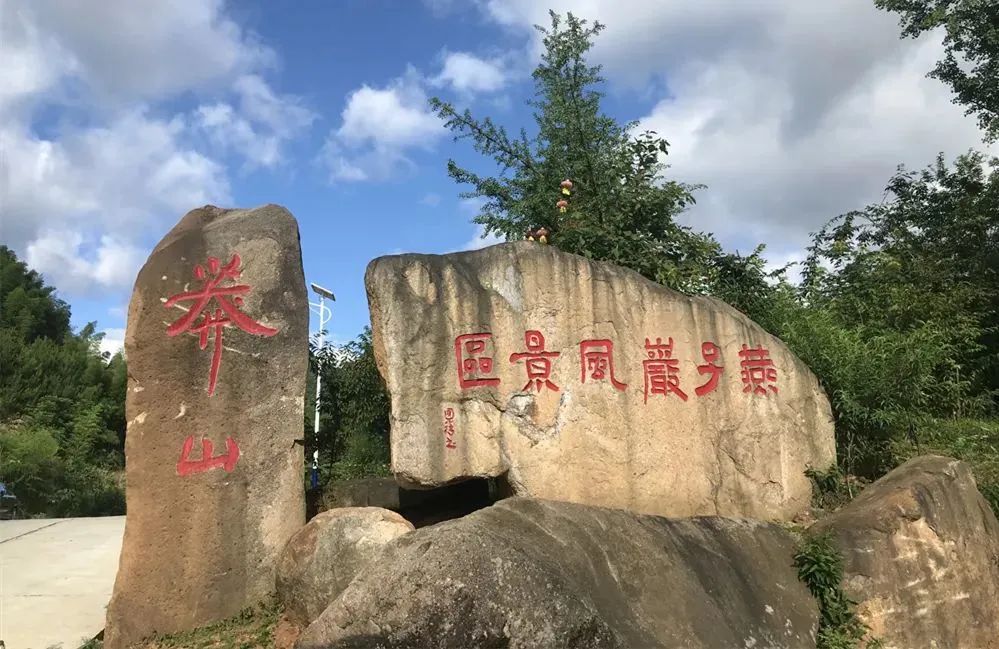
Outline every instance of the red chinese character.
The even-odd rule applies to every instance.
[[[226,439],[226,446],[227,450],[225,454],[213,457],[213,444],[208,438],[202,438],[202,458],[198,460],[191,460],[190,455],[194,446],[194,436],[188,436],[185,440],[180,458],[175,466],[178,475],[185,476],[208,471],[215,468],[223,468],[227,473],[232,472],[236,465],[240,456],[240,450],[234,439],[230,435]]]
[[[719,381],[719,377],[722,373],[725,367],[713,364],[720,358],[720,349],[714,342],[702,342],[702,355],[706,364],[697,366],[698,374],[710,374],[708,381],[704,384],[695,388],[695,394],[700,397],[716,389]]]
[[[455,423],[455,414],[452,408],[449,407],[444,409],[444,423],[445,447],[449,449],[453,449],[457,448],[454,441]]]
[[[275,335],[279,331],[255,321],[239,310],[243,303],[242,297],[252,289],[247,285],[237,285],[219,286],[224,282],[237,280],[241,273],[240,267],[241,261],[238,254],[233,254],[231,261],[222,268],[217,258],[209,257],[207,261],[207,270],[200,264],[195,266],[194,274],[197,279],[205,282],[201,289],[171,296],[164,302],[167,309],[181,302],[193,302],[186,314],[167,327],[167,335],[172,337],[186,332],[198,334],[200,349],[204,350],[207,346],[210,330],[214,332],[213,349],[208,390],[209,397],[214,393],[218,375],[223,347],[223,327],[234,325],[247,333],[267,337]],[[209,303],[213,298],[217,305],[213,314]]]
[[[655,345],[646,337],[645,346],[648,359],[643,361],[645,380],[645,387],[644,400],[647,404],[649,394],[661,394],[667,397],[669,393],[674,393],[684,401],[688,399],[687,394],[679,387],[679,361],[671,357],[673,349],[673,338],[669,338],[668,343],[663,344],[661,338],[656,337]]]
[[[526,391],[533,385],[538,393],[545,386],[554,391],[559,391],[559,387],[550,380],[552,368],[552,359],[558,357],[561,353],[545,351],[545,338],[538,330],[525,331],[525,343],[528,351],[524,352],[511,354],[510,359],[511,364],[525,358],[525,363],[528,381],[522,389]]]
[[[742,369],[741,377],[744,384],[743,393],[751,391],[755,394],[767,396],[769,390],[776,394],[778,390],[776,385],[777,377],[777,371],[772,360],[769,356],[769,351],[761,346],[754,348],[750,348],[744,343],[739,355],[742,359],[740,364]]]
[[[625,390],[627,385],[618,381],[614,375],[613,354],[613,342],[606,339],[599,340],[588,340],[580,342],[581,370],[581,381],[585,383],[587,375],[592,379],[597,381],[602,380],[608,376],[614,388],[621,391]]]
[[[501,382],[499,378],[489,377],[493,369],[493,357],[485,354],[486,348],[486,342],[491,340],[492,333],[475,333],[459,335],[455,340],[454,347],[458,374],[459,388],[464,389],[476,387],[497,385]]]

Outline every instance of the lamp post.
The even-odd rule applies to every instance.
[[[311,289],[320,297],[317,303],[310,302],[310,306],[317,310],[319,317],[318,348],[322,350],[324,343],[325,327],[332,317],[332,310],[324,304],[326,297],[335,302],[335,297],[332,291],[316,284],[310,283]],[[314,437],[315,445],[311,470],[311,484],[312,488],[318,487],[318,461],[319,457],[318,444],[321,391],[321,371],[317,371],[314,419]]]

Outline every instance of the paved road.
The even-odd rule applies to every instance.
[[[122,543],[125,518],[121,517],[0,521],[0,638],[8,649],[47,649],[54,646],[64,649],[77,649],[82,642],[96,635],[104,626],[105,608],[110,598]]]

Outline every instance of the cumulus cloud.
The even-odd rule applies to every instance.
[[[141,257],[137,243],[153,222],[176,217],[191,207],[229,199],[229,188],[222,165],[182,144],[183,120],[175,118],[168,121],[152,118],[141,109],[125,113],[104,126],[73,130],[56,139],[45,139],[16,124],[0,126],[0,136],[6,160],[0,173],[0,194],[3,198],[2,232],[4,241],[29,258],[27,262],[64,290],[78,293],[131,285]],[[97,245],[84,245],[95,240]]]
[[[383,180],[412,165],[406,154],[407,149],[414,147],[430,148],[446,133],[439,119],[427,108],[427,98],[421,78],[415,70],[409,69],[406,74],[383,87],[375,87],[365,84],[348,95],[342,114],[340,127],[331,132],[324,147],[323,155],[329,167],[332,180],[346,181]]]
[[[154,99],[204,87],[274,62],[274,53],[244,31],[226,15],[223,0],[173,0],[169,2],[135,2],[131,0],[104,0],[96,3],[73,0],[52,0],[44,2],[13,0],[10,11],[33,23],[40,33],[51,34],[65,54],[55,59],[67,71],[72,70],[93,91],[105,100],[129,102],[139,99]]]
[[[507,81],[507,75],[502,62],[498,59],[483,59],[466,52],[445,53],[441,72],[434,78],[433,83],[437,85],[446,85],[460,93],[494,92],[503,88]]]
[[[233,88],[238,97],[237,105],[223,102],[199,106],[195,112],[195,120],[215,144],[225,149],[235,151],[245,158],[249,167],[273,167],[284,161],[282,148],[285,143],[306,130],[318,116],[313,111],[303,105],[301,99],[292,95],[277,95],[258,75],[244,75],[235,81]]]
[[[179,215],[198,205],[231,202],[225,155],[234,154],[251,166],[270,167],[282,161],[282,146],[309,126],[315,116],[297,97],[275,93],[260,75],[274,60],[273,53],[226,16],[222,0],[181,0],[165,3],[137,3],[125,0],[90,3],[56,0],[42,3],[14,0],[0,3],[0,205],[0,230],[3,240],[67,294],[83,294],[130,287],[147,246]],[[216,102],[179,108],[206,95]]]
[[[727,245],[749,251],[758,240],[768,242],[773,256],[790,259],[825,220],[878,200],[898,163],[922,168],[941,150],[951,157],[980,144],[981,133],[952,101],[948,88],[924,76],[942,52],[939,33],[915,41],[900,39],[895,16],[877,10],[869,0],[821,3],[774,0],[762,3],[727,0],[697,4],[652,0],[562,0],[554,9],[607,24],[591,54],[617,92],[632,92],[648,98],[649,87],[661,97],[640,122],[640,129],[654,129],[671,141],[672,177],[708,185],[684,220],[701,229],[715,232]],[[492,20],[528,34],[531,24],[548,24],[546,7],[529,0],[488,0],[483,9]],[[535,55],[541,50],[536,35],[531,45]]]
[[[125,333],[125,329],[121,328],[108,328],[103,331],[104,336],[100,344],[100,352],[108,354],[112,356],[123,349]]]

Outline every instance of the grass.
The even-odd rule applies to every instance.
[[[272,649],[280,644],[291,644],[278,642],[278,630],[281,610],[275,599],[271,598],[261,604],[245,609],[235,616],[212,625],[180,633],[157,636],[132,645],[129,649]],[[84,645],[79,649],[101,649],[102,645],[101,641],[93,640]]]

